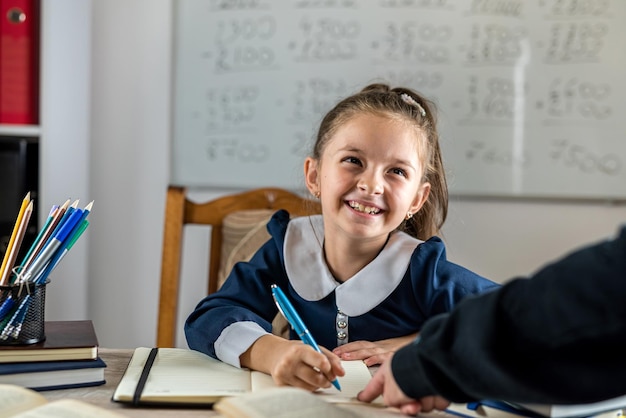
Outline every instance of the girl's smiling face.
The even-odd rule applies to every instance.
[[[350,239],[385,242],[389,234],[401,224],[409,212],[415,214],[426,200],[430,190],[430,184],[421,182],[423,170],[419,149],[424,140],[416,129],[397,119],[371,114],[362,114],[353,117],[337,130],[327,143],[319,160],[308,158],[305,163],[305,174],[307,186],[312,193],[320,192],[326,235],[339,233]]]

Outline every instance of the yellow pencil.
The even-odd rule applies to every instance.
[[[12,247],[9,254],[9,257],[4,270],[0,276],[0,285],[10,284],[9,280],[19,251],[33,211],[33,201],[30,201],[23,215]]]
[[[30,192],[28,192],[22,202],[18,216],[14,226],[13,231],[8,244],[7,249],[4,256],[2,264],[0,268],[0,278],[4,279],[5,275],[6,266],[9,259],[9,255],[14,244],[18,231],[20,225],[25,212],[30,202]],[[4,280],[0,280],[0,285],[4,284]]]

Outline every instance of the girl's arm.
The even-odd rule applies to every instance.
[[[257,252],[249,262],[236,263],[224,284],[219,291],[205,297],[188,317],[185,324],[185,334],[189,347],[235,366],[239,367],[239,356],[253,344],[260,337],[272,332],[272,321],[278,311],[272,297],[270,287],[273,282],[283,285],[287,281],[280,257],[280,247],[275,240],[270,240]]]

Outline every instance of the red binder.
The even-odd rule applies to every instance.
[[[39,36],[40,18],[39,13],[40,7],[39,0],[0,0],[0,124],[39,124]]]

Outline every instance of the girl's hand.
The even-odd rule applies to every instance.
[[[348,343],[340,346],[334,349],[333,353],[338,356],[341,360],[363,360],[367,366],[372,366],[380,364],[392,356],[395,351],[413,341],[416,337],[417,333],[411,335],[372,342],[366,341],[357,341]]]
[[[289,385],[312,391],[322,388],[327,388],[331,386],[331,382],[339,376],[343,376],[345,372],[342,367],[340,359],[330,351],[322,347],[323,354],[316,351],[311,347],[299,341],[292,341],[271,335],[267,335],[258,339],[248,351],[241,356],[241,365],[253,369],[263,371],[271,375],[275,383],[280,386]]]
[[[289,341],[290,344],[281,350],[282,354],[276,363],[275,362],[270,373],[275,381],[278,385],[289,385],[299,387],[313,392],[319,388],[327,388],[331,386],[331,382],[339,376],[343,376],[345,373],[341,365],[341,360],[335,355],[325,348],[321,348],[324,354],[319,353],[309,346],[299,341]]]

